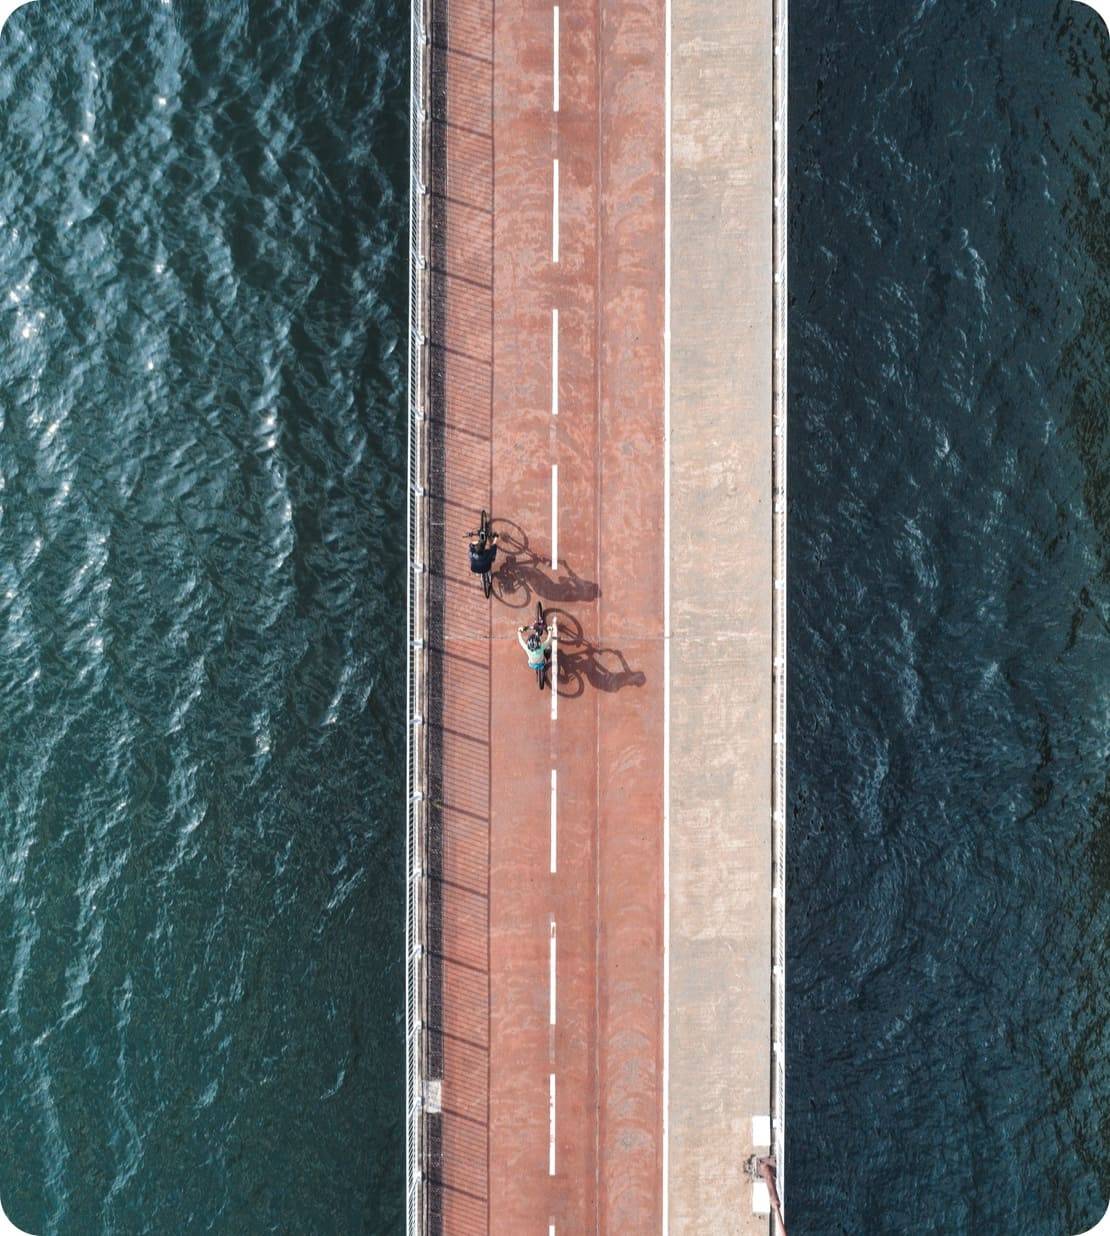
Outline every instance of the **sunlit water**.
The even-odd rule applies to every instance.
[[[407,9],[395,3],[38,3],[12,17],[0,43],[0,1194],[10,1217],[33,1233],[393,1233],[401,1228],[401,678]],[[868,1232],[1057,1236],[1091,1226],[1110,1195],[1108,686],[1110,475],[1107,417],[1107,53],[1094,18],[1064,3],[792,3],[790,1080],[788,1202],[794,1236]]]
[[[41,0],[13,15],[0,40],[0,1080],[0,1197],[11,1219],[33,1233],[374,1233],[400,1230],[402,1205],[403,466],[407,192],[407,7],[394,0],[304,2]]]

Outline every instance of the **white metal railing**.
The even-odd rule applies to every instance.
[[[773,486],[773,548],[772,653],[773,657],[772,906],[772,1150],[775,1156],[778,1191],[785,1211],[786,985],[786,891],[785,868],[786,845],[787,589],[787,238],[788,0],[773,0],[774,81],[773,90],[773,167],[774,189],[773,222],[773,427],[772,450]]]
[[[423,1095],[423,1061],[426,1011],[425,914],[425,847],[427,804],[426,755],[426,691],[428,536],[426,501],[427,465],[428,262],[429,248],[428,186],[429,124],[429,0],[411,0],[410,119],[409,358],[407,496],[408,553],[407,562],[406,807],[406,1000],[406,1236],[423,1236],[426,1208]]]

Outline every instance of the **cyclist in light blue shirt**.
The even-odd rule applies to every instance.
[[[550,626],[546,628],[544,636],[540,638],[534,627],[522,626],[518,628],[518,641],[527,655],[529,669],[538,670],[545,664],[547,653],[551,645],[553,630]]]

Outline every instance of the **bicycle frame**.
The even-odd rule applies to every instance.
[[[537,602],[536,617],[531,627],[532,632],[541,643],[547,631],[541,602]],[[536,668],[538,687],[542,691],[544,687],[547,670],[547,656],[545,652],[544,660],[542,664]]]

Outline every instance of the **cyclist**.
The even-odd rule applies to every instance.
[[[551,644],[553,633],[553,627],[547,626],[541,639],[536,626],[520,626],[518,630],[518,641],[527,655],[529,669],[538,670],[545,666],[547,653]]]
[[[492,533],[488,540],[484,539],[481,534],[477,532],[469,542],[469,553],[470,569],[472,573],[482,575],[491,573],[497,550],[498,533]]]

